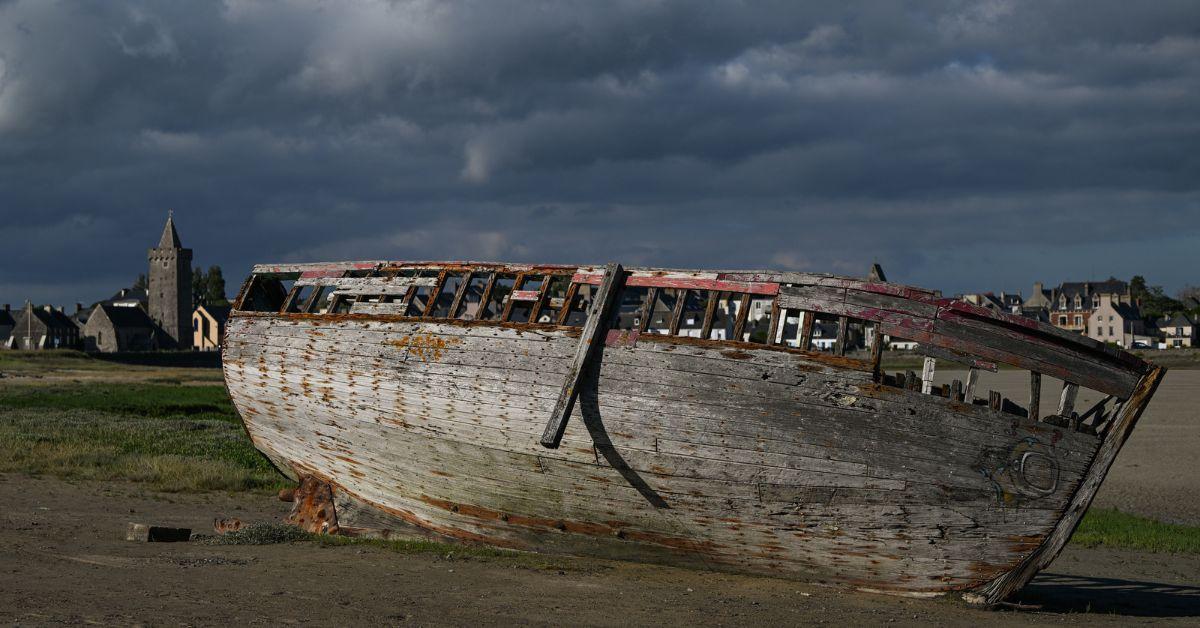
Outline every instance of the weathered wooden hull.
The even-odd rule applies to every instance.
[[[385,527],[403,522],[445,537],[517,549],[632,559],[772,574],[896,593],[982,592],[989,601],[1007,578],[1046,558],[1047,540],[1072,531],[1080,499],[1079,487],[1101,480],[1110,460],[1093,464],[1134,421],[1141,404],[1127,404],[1125,420],[1103,438],[1006,413],[880,384],[856,362],[836,357],[650,335],[604,347],[596,365],[585,374],[560,448],[547,450],[538,443],[578,344],[579,329],[491,322],[419,321],[395,316],[233,315],[223,344],[227,386],[255,444],[285,472],[321,478],[333,485],[341,527]],[[1141,384],[1152,390],[1157,374]]]

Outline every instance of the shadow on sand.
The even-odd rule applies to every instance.
[[[1129,616],[1154,617],[1200,617],[1200,586],[1177,585],[1109,578],[1100,578],[1044,573],[1036,578],[1010,601],[1017,603],[1039,606],[1042,612],[1114,614]]]

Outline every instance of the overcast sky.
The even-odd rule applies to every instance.
[[[0,0],[0,301],[72,303],[105,297],[146,270],[146,249],[156,243],[169,207],[198,265],[221,264],[233,290],[254,262],[360,259],[469,259],[698,267],[798,269],[860,275],[877,260],[894,280],[954,291],[1029,290],[1030,284],[1141,274],[1171,291],[1200,279],[1200,8],[1195,0],[1031,2],[674,2],[666,0],[335,2]]]

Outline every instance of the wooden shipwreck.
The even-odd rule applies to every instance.
[[[285,473],[300,481],[294,519],[314,531],[385,535],[418,530],[435,537],[510,548],[763,573],[877,591],[921,596],[957,592],[976,604],[1001,601],[1054,559],[1071,535],[1165,371],[1123,351],[1038,322],[943,298],[936,292],[881,281],[802,273],[416,262],[257,265],[236,300],[223,343],[226,385],[255,445]],[[1030,372],[1029,399],[1011,400],[977,390],[977,374],[999,363]],[[914,341],[925,358],[922,372],[885,372],[880,363],[884,338]],[[1056,413],[1039,413],[1042,376],[1064,380]],[[962,382],[933,386],[935,360],[969,369]],[[1076,412],[1078,387],[1098,391],[1102,401]],[[834,351],[813,351],[817,334],[835,337]]]

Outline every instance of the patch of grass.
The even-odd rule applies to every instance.
[[[189,386],[158,384],[89,383],[85,384],[57,384],[53,386],[12,386],[0,387],[0,409],[27,409],[32,408],[65,410],[76,409],[133,415],[148,419],[170,419],[217,420],[241,424],[240,420],[224,387],[219,385]]]
[[[1152,552],[1188,553],[1200,553],[1200,526],[1192,526],[1169,524],[1124,513],[1114,509],[1093,509],[1088,512],[1072,537],[1071,542],[1084,547],[1102,546],[1140,550]]]
[[[146,483],[154,489],[172,492],[219,490],[246,490],[271,491],[290,485],[251,444],[223,387],[101,383],[89,384],[10,386],[0,388],[0,471],[51,475],[70,479],[125,480]]]
[[[316,540],[320,536],[305,531],[295,526],[284,524],[259,522],[250,524],[239,530],[204,538],[202,542],[212,545],[264,545],[277,544]]]

